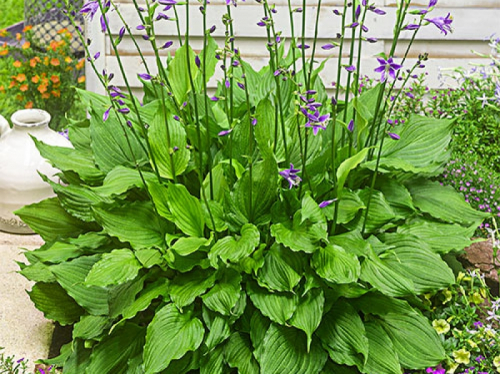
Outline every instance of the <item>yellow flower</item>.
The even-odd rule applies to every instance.
[[[451,302],[452,296],[452,292],[449,290],[447,289],[442,292],[445,297],[445,300],[441,303],[444,304],[445,304],[449,302],[450,300]]]
[[[463,348],[461,349],[453,352],[453,357],[455,358],[455,362],[459,364],[461,363],[465,364],[469,364],[470,360],[470,352]]]
[[[470,301],[475,304],[478,305],[483,303],[484,301],[484,300],[478,292],[474,292],[474,294],[470,296]]]
[[[440,320],[434,320],[432,323],[433,328],[435,329],[438,334],[445,334],[450,330],[450,326],[448,322],[447,321],[443,319],[438,319]]]
[[[478,347],[478,346],[475,342],[470,339],[467,341],[471,348],[474,349]]]
[[[465,273],[461,272],[460,271],[457,277],[457,282],[459,282],[464,279],[465,275]]]
[[[454,374],[459,365],[460,364],[454,363],[450,363],[448,367],[448,371],[447,369],[446,374]]]
[[[496,356],[493,361],[493,363],[495,366],[495,367],[499,368],[500,366],[500,355],[498,356]]]

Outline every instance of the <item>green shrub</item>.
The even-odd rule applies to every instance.
[[[378,58],[383,81],[362,95],[353,83],[352,96],[339,90],[331,97],[319,76],[324,64],[306,63],[294,35],[289,50],[274,27],[272,6],[262,0],[263,18],[259,23],[269,34],[270,65],[257,71],[242,58],[232,39],[231,5],[222,21],[228,36],[220,47],[210,35],[213,29],[206,27],[202,50],[197,55],[189,43],[189,23],[174,55],[164,67],[159,56],[156,76],[149,69],[139,73],[145,94],[140,103],[128,85],[126,91],[113,86],[111,73],[96,71],[107,89],[108,97],[80,91],[91,119],[73,125],[68,132],[75,149],[48,146],[37,141],[38,150],[60,171],[61,185],[50,182],[57,196],[21,209],[17,214],[46,241],[43,246],[26,254],[27,261],[20,272],[35,283],[29,296],[46,317],[73,328],[73,340],[52,363],[62,365],[66,373],[210,373],[294,374],[345,373],[400,374],[401,368],[422,369],[440,364],[447,354],[429,320],[412,304],[420,295],[449,287],[456,279],[441,255],[460,250],[470,244],[470,236],[487,215],[472,209],[457,192],[429,179],[440,174],[447,160],[452,120],[414,116],[396,129],[384,120],[387,88],[401,69],[391,55]],[[435,25],[447,33],[451,17],[427,20],[434,2],[416,15],[408,0],[399,2],[392,53],[401,30],[416,16],[421,26]],[[158,52],[154,27],[166,15],[153,16],[158,2],[148,3],[147,16],[137,28]],[[346,3],[340,15],[344,23],[378,9],[366,4],[353,7]],[[348,67],[338,60],[339,77],[356,83],[359,64],[352,57]],[[93,15],[98,11],[119,13],[120,9],[97,1],[88,3],[82,10]],[[207,85],[221,59],[224,72],[214,94],[209,94]],[[109,41],[115,49],[127,29]],[[177,4],[175,10],[185,10],[189,21],[189,7]],[[107,30],[107,17],[102,17],[102,29]],[[304,24],[309,10],[301,9]],[[208,4],[201,11],[205,23]],[[92,67],[98,56],[88,56]]]

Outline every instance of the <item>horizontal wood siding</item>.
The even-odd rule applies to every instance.
[[[405,66],[412,66],[420,53],[428,53],[430,58],[426,65],[428,76],[428,84],[432,87],[438,87],[442,84],[438,78],[440,70],[446,71],[457,66],[466,67],[470,64],[486,62],[471,51],[487,54],[491,53],[487,40],[493,34],[500,36],[500,0],[439,0],[438,5],[430,17],[445,16],[450,12],[454,18],[453,27],[454,32],[445,36],[432,24],[420,30]],[[236,44],[245,60],[249,61],[257,70],[268,64],[268,53],[265,45],[267,41],[265,28],[255,25],[263,16],[262,6],[253,0],[239,1],[238,7],[232,9],[235,30]],[[364,43],[362,55],[362,73],[374,77],[373,69],[378,65],[374,56],[381,52],[389,53],[392,42],[392,32],[396,11],[396,0],[377,0],[371,1],[388,13],[384,16],[379,16],[369,12],[365,24],[370,28],[368,36],[376,37],[380,41],[375,44]],[[100,50],[99,69],[116,72],[116,85],[124,85],[124,79],[120,76],[117,58],[109,43],[102,35],[97,16],[93,22],[87,25],[87,32],[93,40],[91,47],[93,54]],[[340,30],[340,17],[333,15],[332,10],[341,8],[344,0],[324,0],[319,19],[319,46],[330,42]],[[146,72],[131,38],[125,37],[118,49],[130,84],[137,90],[141,87],[136,73]],[[148,43],[140,38],[141,32],[135,29],[140,22],[131,0],[116,1],[119,5],[122,16],[137,37],[137,42],[150,68],[156,72],[154,55]],[[217,29],[212,35],[219,45],[223,45],[225,30],[220,17],[226,12],[225,0],[212,0],[207,13],[207,26],[216,25]],[[190,0],[190,30],[192,46],[197,51],[201,50],[203,31],[202,19],[199,10],[199,2]],[[177,30],[174,22],[162,21],[155,23],[159,46],[168,40],[174,40],[174,45],[167,51],[162,51],[162,59],[166,59],[168,53],[174,54],[178,44],[176,40]],[[321,75],[328,87],[336,78],[338,52],[334,50],[326,51],[319,48],[316,56],[318,61],[330,57]],[[277,12],[274,16],[277,30],[282,30],[285,38],[290,37],[289,21],[287,0],[275,0]],[[307,22],[306,37],[309,41],[313,38],[316,15],[316,5],[310,5],[306,11]],[[400,45],[396,51],[396,57],[403,55],[412,33],[407,31],[401,34]],[[102,93],[97,77],[89,69],[87,83],[89,89]],[[114,13],[110,15],[110,31],[116,36],[122,26],[120,19]],[[179,20],[182,31],[185,27],[185,10],[182,6],[179,10]],[[412,1],[415,8],[426,8],[428,0]],[[301,32],[300,14],[295,14],[296,32]],[[292,0],[292,7],[301,7],[302,0]],[[349,56],[347,46],[342,61],[347,63]],[[222,72],[217,68],[215,78],[221,78]],[[316,1],[306,0],[311,4],[316,4]],[[215,79],[209,83],[214,87]]]

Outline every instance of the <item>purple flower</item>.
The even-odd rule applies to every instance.
[[[173,0],[158,0],[158,3],[162,5],[173,5],[177,4],[177,1]]]
[[[390,137],[394,140],[400,140],[400,136],[397,134],[390,132],[388,133],[389,137]]]
[[[230,130],[224,130],[218,133],[218,136],[225,136],[229,134],[234,130],[232,129],[228,129]]]
[[[141,74],[138,74],[138,77],[144,80],[151,80],[152,78],[149,74],[145,73]]]
[[[418,30],[420,27],[420,25],[416,24],[409,24],[403,28],[405,29],[403,30]]]
[[[100,19],[101,29],[101,30],[103,33],[106,32],[107,28],[106,24],[109,23],[107,16],[101,15]]]
[[[198,54],[195,58],[195,63],[198,68],[200,68],[201,64],[201,62],[199,57]]]
[[[111,106],[104,112],[103,117],[103,121],[105,122],[109,117],[110,111],[112,107]]]
[[[320,115],[318,110],[317,110],[312,114],[308,112],[306,108],[301,108],[302,113],[306,116],[308,120],[306,124],[305,123],[305,127],[313,128],[313,134],[317,136],[319,129],[325,130],[326,128],[325,124],[329,120],[330,116],[330,114],[322,115]]]
[[[382,58],[377,58],[377,59],[381,65],[373,71],[377,72],[382,73],[381,78],[381,82],[385,82],[387,78],[387,72],[391,78],[394,79],[396,78],[395,72],[403,67],[401,65],[394,63],[392,57],[387,60],[386,60]]]
[[[346,66],[345,69],[349,72],[354,72],[356,69],[357,68],[353,65],[349,65],[351,66]]]
[[[325,44],[327,45],[323,45],[321,48],[325,50],[329,50],[334,48],[336,46],[333,44]]]
[[[96,13],[99,8],[99,4],[98,1],[91,1],[87,3],[80,9],[80,11],[79,12],[84,15],[87,15],[87,13],[90,17],[91,22]]]
[[[330,205],[338,199],[332,199],[334,200],[330,200],[322,201],[319,205],[320,208],[324,208]]]
[[[426,18],[425,20],[435,25],[440,31],[446,35],[449,33],[447,32],[452,32],[451,26],[452,20],[453,22],[453,17],[451,17],[450,13],[445,17],[437,17],[428,19]]]
[[[162,49],[166,49],[173,45],[173,41],[168,41],[160,48]]]
[[[290,164],[290,168],[284,170],[278,173],[283,177],[283,178],[289,182],[289,187],[290,189],[294,186],[298,185],[300,183],[301,179],[301,178],[296,175],[296,174],[302,170],[298,169],[294,169],[294,168],[293,164]]]
[[[348,131],[353,132],[354,128],[354,121],[352,118],[349,123],[347,129],[348,127]]]

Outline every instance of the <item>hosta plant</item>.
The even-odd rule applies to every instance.
[[[361,96],[357,87],[360,59],[338,60],[338,85],[329,92],[318,75],[325,65],[315,63],[318,27],[311,46],[312,55],[306,59],[305,29],[311,7],[289,8],[291,21],[296,13],[304,22],[300,37],[292,33],[289,50],[280,32],[275,29],[276,7],[261,0],[263,19],[257,23],[267,32],[271,64],[257,72],[234,46],[231,0],[222,21],[227,37],[221,46],[210,35],[216,28],[205,24],[211,5],[203,3],[201,18],[204,26],[203,49],[196,54],[189,44],[189,22],[184,30],[177,24],[180,36],[174,56],[162,61],[154,27],[185,11],[187,23],[194,8],[166,0],[136,4],[142,31],[157,58],[157,74],[146,65],[139,75],[144,87],[141,101],[133,96],[129,85],[121,89],[112,83],[113,72],[96,72],[109,92],[107,96],[79,91],[91,118],[70,128],[69,136],[75,149],[52,147],[35,140],[41,154],[60,170],[61,184],[50,182],[57,196],[19,210],[18,215],[46,240],[43,246],[27,254],[21,273],[35,283],[29,296],[46,317],[73,328],[73,339],[52,363],[63,366],[64,373],[205,373],[306,374],[329,373],[401,373],[402,368],[423,369],[440,364],[446,353],[429,320],[418,311],[418,295],[441,290],[454,283],[454,274],[441,256],[464,248],[485,214],[473,210],[457,192],[428,178],[439,174],[448,158],[451,121],[415,116],[398,128],[382,120],[391,106],[384,89],[393,86],[405,61],[395,61],[393,56],[399,34],[431,25],[448,32],[450,17],[429,17],[437,1],[432,0],[427,8],[414,10],[408,0],[398,2],[394,41],[389,55],[379,57],[381,83]],[[355,36],[357,54],[368,40],[365,18],[385,13],[364,0],[333,8],[341,24],[340,39],[324,46],[325,50],[345,49],[343,34]],[[89,1],[80,11],[100,20],[103,32],[110,30],[110,22],[120,22],[121,12],[112,2]],[[220,60],[224,68],[214,93],[207,86]],[[126,24],[110,42],[114,50],[131,28]],[[99,55],[88,56],[92,67]],[[422,59],[409,69],[422,66]]]

